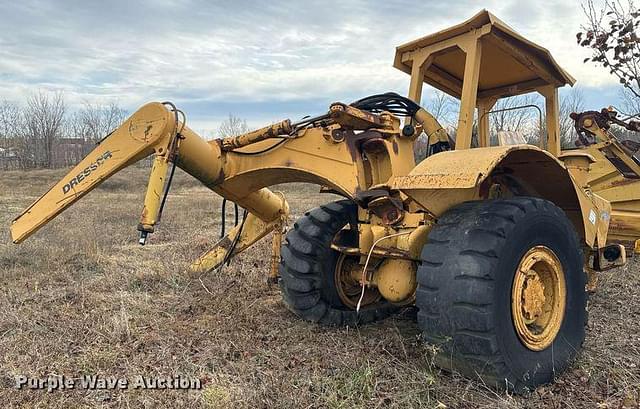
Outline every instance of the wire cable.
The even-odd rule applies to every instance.
[[[260,151],[254,152],[244,152],[233,150],[229,151],[234,153],[235,154],[249,156],[257,155],[265,153],[270,151],[278,147],[291,138],[284,138],[279,141],[273,145]]]
[[[226,205],[227,199],[223,197],[222,203],[221,206],[221,231],[220,236],[221,240],[224,236],[226,231]]]
[[[164,101],[162,105],[168,105],[174,113],[175,119],[175,129],[176,131],[174,140],[172,142],[167,155],[169,155],[168,159],[172,161],[172,165],[168,180],[165,186],[161,203],[158,214],[158,222],[160,221],[168,196],[175,172],[178,159],[178,153],[172,154],[179,138],[181,138],[181,133],[184,129],[186,125],[186,116],[183,111],[179,110],[171,101]],[[182,125],[178,131],[178,126],[180,123],[180,114],[182,117]],[[169,156],[173,154],[174,157]]]
[[[158,223],[161,219],[162,215],[165,204],[166,203],[169,191],[175,173],[177,158],[177,154],[174,158],[168,180],[163,193],[163,196],[158,214]]]
[[[223,197],[221,208],[221,229],[220,238],[224,238],[226,231],[226,207],[227,199]],[[238,205],[234,201],[234,226],[237,226],[239,221],[239,209]]]
[[[411,231],[407,232],[397,233],[381,237],[374,242],[369,251],[362,272],[362,277],[361,281],[362,287],[361,294],[356,307],[356,312],[359,313],[361,306],[365,293],[366,270],[368,266],[371,256],[374,250],[378,243],[386,239],[399,236],[411,234]]]
[[[230,262],[233,256],[233,252],[234,252],[241,235],[248,213],[246,209],[244,209],[243,214],[242,220],[238,228],[237,233],[234,238],[231,245],[226,253],[224,258],[219,267],[217,268],[220,272],[224,265],[229,265]]]

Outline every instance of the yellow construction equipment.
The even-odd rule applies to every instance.
[[[272,231],[274,238],[271,278],[278,278],[286,307],[304,319],[330,325],[355,325],[382,319],[402,306],[415,305],[425,340],[436,345],[436,363],[495,386],[520,391],[548,382],[567,367],[580,348],[585,336],[587,282],[593,286],[598,271],[625,263],[626,249],[639,248],[640,167],[628,143],[618,141],[608,130],[613,122],[637,130],[637,124],[621,121],[610,111],[575,114],[576,127],[585,141],[576,149],[561,151],[558,120],[558,88],[575,81],[557,64],[547,50],[522,37],[488,11],[482,11],[463,23],[397,47],[394,66],[411,75],[408,98],[392,93],[375,95],[350,103],[332,103],[326,113],[293,124],[289,119],[240,136],[205,141],[188,127],[183,113],[170,103],[150,103],[139,109],[61,180],[13,221],[10,229],[15,244],[23,240],[114,173],[150,155],[155,155],[138,230],[143,245],[158,223],[176,165],[215,192],[246,210],[245,217],[211,250],[192,263],[193,271],[209,272]],[[499,98],[537,91],[545,100],[545,134],[539,146],[525,145],[490,146],[488,114]],[[345,198],[310,211],[281,239],[289,208],[285,198],[267,187],[285,182],[309,182]],[[455,142],[432,115],[419,106],[425,82],[461,100]],[[424,131],[430,143],[429,155],[417,165],[414,160],[414,142]],[[477,136],[474,131],[474,118],[478,118]]]

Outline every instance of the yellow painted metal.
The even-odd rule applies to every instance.
[[[372,244],[386,236],[398,233],[407,233],[400,235],[386,238],[378,243],[372,252],[374,257],[414,260],[416,261],[420,260],[421,251],[427,240],[428,234],[434,224],[434,220],[424,214],[413,214],[412,216],[420,216],[411,221],[407,221],[393,227],[379,225],[377,220],[373,217],[370,223],[362,223],[358,226],[359,232],[359,247],[340,247],[335,245],[331,246],[336,250],[343,253],[351,255],[365,256],[370,252]]]
[[[490,147],[490,131],[489,114],[496,102],[498,98],[490,97],[478,100],[478,147]]]
[[[373,282],[382,296],[386,299],[394,303],[400,303],[414,296],[416,288],[416,263],[410,260],[392,259],[385,259],[382,263],[376,270],[373,275]]]
[[[535,351],[540,351],[545,349],[553,343],[562,325],[566,303],[566,286],[563,268],[558,258],[552,250],[544,246],[534,246],[522,258],[515,273],[512,289],[511,303],[513,322],[517,334],[523,344],[529,349]]]
[[[279,276],[279,266],[281,259],[281,250],[284,227],[287,223],[282,222],[273,229],[272,245],[271,264],[269,275],[269,279],[272,283],[276,283]]]
[[[278,195],[265,188],[245,191],[224,185],[223,156],[218,143],[207,143],[190,129],[175,121],[175,115],[161,103],[150,103],[138,110],[60,181],[12,222],[11,232],[14,243],[19,243],[117,171],[155,152],[157,156],[154,160],[139,227],[141,231],[152,232],[158,220],[158,213],[168,167],[168,158],[172,156],[173,147],[178,150],[177,165],[215,191],[221,192],[252,213],[245,224],[245,228],[236,248],[236,252],[247,247],[281,224],[288,214],[289,208],[282,195]],[[222,260],[226,243],[235,236],[233,229],[217,246],[194,263],[194,270],[203,271],[213,268]],[[176,131],[180,129],[180,139],[176,140]]]
[[[223,151],[230,151],[245,146],[250,145],[263,140],[274,138],[284,135],[287,135],[292,132],[291,123],[288,119],[254,131],[240,135],[231,137],[223,138],[220,143]]]
[[[413,63],[417,61],[423,63],[431,56],[435,57],[424,72],[425,82],[459,99],[462,93],[461,79],[468,80],[464,76],[464,51],[461,45],[473,38],[483,38],[483,65],[478,81],[482,97],[492,93],[496,96],[515,95],[533,91],[541,84],[572,84],[576,81],[557,64],[548,50],[534,43],[520,35],[490,12],[482,10],[466,21],[438,32],[401,45],[396,48],[394,67],[411,75]]]
[[[219,143],[210,143],[206,141],[186,126],[181,132],[182,138],[180,141],[177,163],[180,168],[197,179],[207,187],[213,190],[224,181],[225,176],[223,171],[224,159]]]
[[[187,127],[182,127],[176,159],[177,165],[199,180],[206,186],[248,210],[250,214],[236,245],[234,254],[246,248],[279,225],[288,212],[286,202],[265,187],[278,183],[298,181],[322,184],[349,197],[355,197],[357,192],[387,182],[393,175],[406,174],[414,167],[412,139],[399,136],[399,121],[387,115],[388,120],[381,116],[378,144],[375,149],[359,151],[359,147],[351,146],[348,140],[337,140],[331,132],[341,130],[337,127],[304,129],[284,142],[264,140],[233,151],[224,151],[217,141],[206,142]],[[46,223],[40,208],[44,206],[58,213],[111,174],[133,162],[155,152],[159,156],[155,159],[140,229],[151,232],[155,224],[168,163],[166,159],[176,135],[174,115],[161,104],[150,104],[137,112],[110,136],[79,166],[86,167],[107,152],[118,152],[118,157],[105,157],[98,160],[98,170],[89,184],[86,179],[75,190],[83,189],[66,202],[59,200],[51,201],[51,194],[46,195],[24,214],[30,215],[37,210],[32,219],[41,224]],[[216,267],[224,258],[238,231],[232,230],[215,247],[197,260],[192,267],[195,271],[205,271]],[[17,218],[12,229],[16,241],[25,236],[20,230],[30,219],[24,215]],[[102,162],[110,164],[107,168]]]
[[[415,119],[422,126],[424,131],[427,136],[430,146],[438,142],[449,142],[449,136],[444,128],[431,113],[423,109],[421,109],[416,112]]]
[[[456,139],[456,149],[469,149],[471,144],[477,96],[483,45],[479,37],[474,37],[460,43],[459,46],[465,52],[464,78],[462,89]]]
[[[161,202],[165,186],[165,179],[167,175],[169,164],[165,156],[157,155],[154,159],[144,200],[142,215],[138,227],[138,231],[153,232],[154,227],[158,220]]]
[[[559,117],[559,104],[558,87],[554,85],[547,85],[536,88],[536,89],[545,99],[546,120],[547,136],[546,147],[549,152],[556,156],[560,155],[561,147]]]
[[[113,133],[103,141],[62,179],[14,220],[10,226],[13,243],[20,243],[61,212],[109,177],[123,168],[153,153],[156,148],[167,150],[175,133],[175,124],[173,115],[162,104],[150,103],[141,108],[129,118]]]
[[[431,156],[421,162],[406,176],[398,176],[394,178],[392,186],[397,189],[409,190],[414,189],[446,189],[453,188],[457,189],[474,188],[511,152],[521,149],[537,152],[541,150],[531,146],[505,146],[475,149],[471,151],[450,151]]]
[[[390,186],[401,191],[430,213],[438,217],[455,205],[465,201],[489,198],[491,187],[496,181],[504,183],[499,171],[504,168],[510,169],[506,189],[518,188],[520,194],[542,197],[551,201],[563,208],[581,236],[590,247],[597,242],[605,244],[609,222],[610,206],[608,202],[593,192],[585,190],[577,186],[563,163],[552,155],[532,145],[511,145],[459,151],[450,151],[431,156],[420,163],[408,175],[395,177]]]
[[[579,151],[565,151],[558,157],[564,164],[578,186],[584,188],[588,187],[589,173],[591,165],[595,162],[595,158],[587,152]]]
[[[244,149],[227,153],[224,168],[225,179],[218,189],[220,194],[234,200],[227,191],[232,191],[246,194],[260,188],[271,185],[292,180],[319,184],[329,186],[339,192],[350,195],[354,194],[358,186],[357,170],[346,143],[333,143],[325,138],[325,132],[321,129],[312,129],[307,131],[299,138],[290,140],[276,148],[267,154],[255,155],[246,155],[242,153],[258,152],[273,146],[274,142],[268,141],[254,144]]]
[[[635,243],[640,237],[640,167],[624,149],[616,139],[601,131],[595,134],[600,134],[599,138],[600,142],[575,150],[564,151],[562,155],[582,153],[587,154],[594,160],[589,167],[586,183],[590,190],[594,192],[611,203],[611,213],[607,215],[610,219],[607,243],[611,244],[615,243],[622,244],[631,251],[635,248]],[[617,162],[627,171],[623,172],[617,168],[613,161]]]
[[[398,236],[396,240],[396,246],[402,250],[406,250],[412,260],[419,260],[423,248],[427,241],[429,232],[430,232],[434,224],[432,220],[426,220],[426,224],[421,224],[415,227],[411,227],[411,234],[407,235]],[[407,230],[407,227],[403,228]]]
[[[381,292],[392,301],[406,296],[416,279],[408,266],[418,259],[431,227],[446,210],[467,200],[484,200],[514,194],[547,198],[563,209],[581,235],[587,248],[604,248],[611,218],[612,240],[637,240],[639,187],[621,180],[619,171],[607,164],[607,155],[623,149],[606,138],[585,151],[594,158],[590,167],[584,156],[568,154],[559,156],[557,88],[575,81],[557,65],[547,50],[526,40],[488,12],[482,11],[470,20],[446,30],[403,45],[397,48],[394,66],[412,75],[408,97],[419,103],[424,81],[462,100],[455,150],[432,155],[416,166],[413,143],[419,132],[406,136],[402,134],[399,119],[387,112],[374,114],[342,103],[333,103],[322,120],[297,128],[288,119],[246,134],[220,140],[206,141],[176,119],[175,113],[159,102],[145,105],[123,123],[61,181],[13,221],[11,231],[14,242],[20,242],[115,172],[151,154],[156,154],[145,201],[140,229],[151,232],[157,223],[159,205],[169,164],[173,162],[213,191],[247,209],[248,215],[242,227],[234,228],[210,250],[193,263],[192,270],[205,273],[233,255],[244,250],[273,230],[280,231],[290,209],[284,197],[268,190],[269,185],[291,182],[310,182],[358,202],[358,246],[351,247],[335,242],[332,247],[341,252],[341,267],[334,275],[341,284],[345,304],[354,306],[353,289],[359,290],[362,284],[357,272],[376,240],[389,235],[370,254],[383,261],[380,277],[367,283],[375,290],[366,302],[378,301]],[[547,151],[528,145],[489,147],[487,115],[499,98],[536,90],[545,96],[548,128]],[[420,108],[412,121],[428,134],[430,143],[450,141],[446,131],[431,114]],[[479,123],[479,148],[470,150],[475,109],[482,113]],[[391,205],[396,217],[373,211],[378,203]],[[273,279],[280,236],[276,233],[271,269]],[[636,172],[640,169],[627,154],[621,160]],[[373,288],[381,282],[383,290]],[[613,212],[607,200],[614,202]],[[535,309],[527,302],[527,311]]]
[[[488,146],[488,123],[483,116],[497,99],[529,92],[537,92],[545,97],[548,139],[547,148],[556,157],[560,152],[557,88],[566,84],[574,85],[575,80],[556,63],[548,50],[524,38],[488,11],[482,10],[470,19],[458,25],[397,47],[393,66],[411,75],[409,97],[415,101],[421,101],[422,81],[461,100],[456,137],[456,149],[469,149],[471,145],[475,109],[478,108],[480,147]]]
[[[252,213],[248,214],[244,223],[236,226],[210,250],[201,256],[191,264],[190,270],[195,273],[203,273],[211,270],[217,267],[228,257],[233,256],[243,251],[265,236],[272,231],[276,231],[281,227],[289,212],[288,205],[284,198],[273,195],[280,200],[282,212],[281,217],[267,222],[264,221]],[[234,242],[237,242],[230,255],[229,252]],[[238,232],[240,232],[240,236],[237,240]]]

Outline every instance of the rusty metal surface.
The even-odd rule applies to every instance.
[[[419,261],[419,259],[412,257],[409,251],[402,249],[378,246],[371,253],[373,257],[386,258],[408,259],[409,260]],[[356,256],[366,256],[369,252],[362,252],[360,248],[341,245],[335,244],[331,244],[331,248],[339,252],[347,255]]]
[[[231,137],[223,138],[220,142],[221,149],[224,151],[228,151],[245,146],[268,139],[290,134],[292,131],[291,121],[287,119],[271,125],[240,135]]]
[[[359,129],[382,128],[384,124],[380,116],[349,106],[343,103],[335,103],[331,105],[329,110],[331,118],[339,124],[346,128]]]
[[[577,186],[562,162],[549,153],[531,145],[515,145],[500,147],[478,148],[466,150],[444,152],[430,157],[419,164],[409,175],[393,178],[392,187],[400,190],[429,212],[438,217],[452,207],[465,201],[485,198],[482,192],[492,190],[483,182],[491,183],[504,179],[505,175],[517,182],[520,190],[517,194],[541,197],[553,202],[565,211],[581,236],[589,246],[606,241],[611,211],[609,203],[597,195],[586,191]]]
[[[415,189],[461,189],[472,188],[478,185],[486,178],[496,165],[512,151],[523,150],[542,152],[539,148],[529,145],[512,145],[510,146],[502,146],[451,151],[444,152],[431,156],[420,163],[406,176],[394,178],[392,187],[406,192]],[[556,160],[552,156],[547,154],[551,160]]]

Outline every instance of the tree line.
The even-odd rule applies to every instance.
[[[103,104],[86,102],[77,110],[70,110],[61,91],[39,91],[28,96],[25,102],[21,104],[6,100],[0,100],[0,169],[25,169],[66,167],[77,163],[94,148],[96,143],[114,129],[125,119],[126,111],[114,102]]]
[[[93,148],[94,144],[118,126],[125,119],[125,111],[115,103],[103,104],[84,103],[80,109],[72,112],[68,110],[62,92],[44,92],[40,91],[29,96],[25,103],[21,105],[7,101],[0,101],[0,169],[16,168],[21,169],[65,167],[77,163]],[[590,50],[591,56],[583,61],[598,65],[617,78],[621,85],[621,106],[615,108],[625,117],[640,117],[640,10],[633,0],[605,0],[597,5],[593,0],[587,0],[582,3],[585,21],[576,37],[578,45]],[[540,137],[546,135],[544,109],[541,99],[532,94],[498,100],[490,117],[491,145],[497,145],[497,135],[502,132],[511,132],[528,143],[538,144]],[[561,145],[565,148],[573,147],[576,137],[569,114],[602,107],[584,107],[584,96],[579,88],[573,88],[561,96],[559,111]],[[444,93],[437,91],[425,106],[446,128],[455,141],[459,102]],[[246,121],[230,114],[219,128],[219,136],[230,136],[248,131]],[[416,160],[424,158],[428,147],[426,136],[422,135],[415,143]],[[639,135],[620,129],[614,129],[620,139],[638,140]],[[542,116],[534,109],[503,110],[524,105],[535,105],[541,109]],[[473,144],[477,145],[477,128],[474,124]]]

